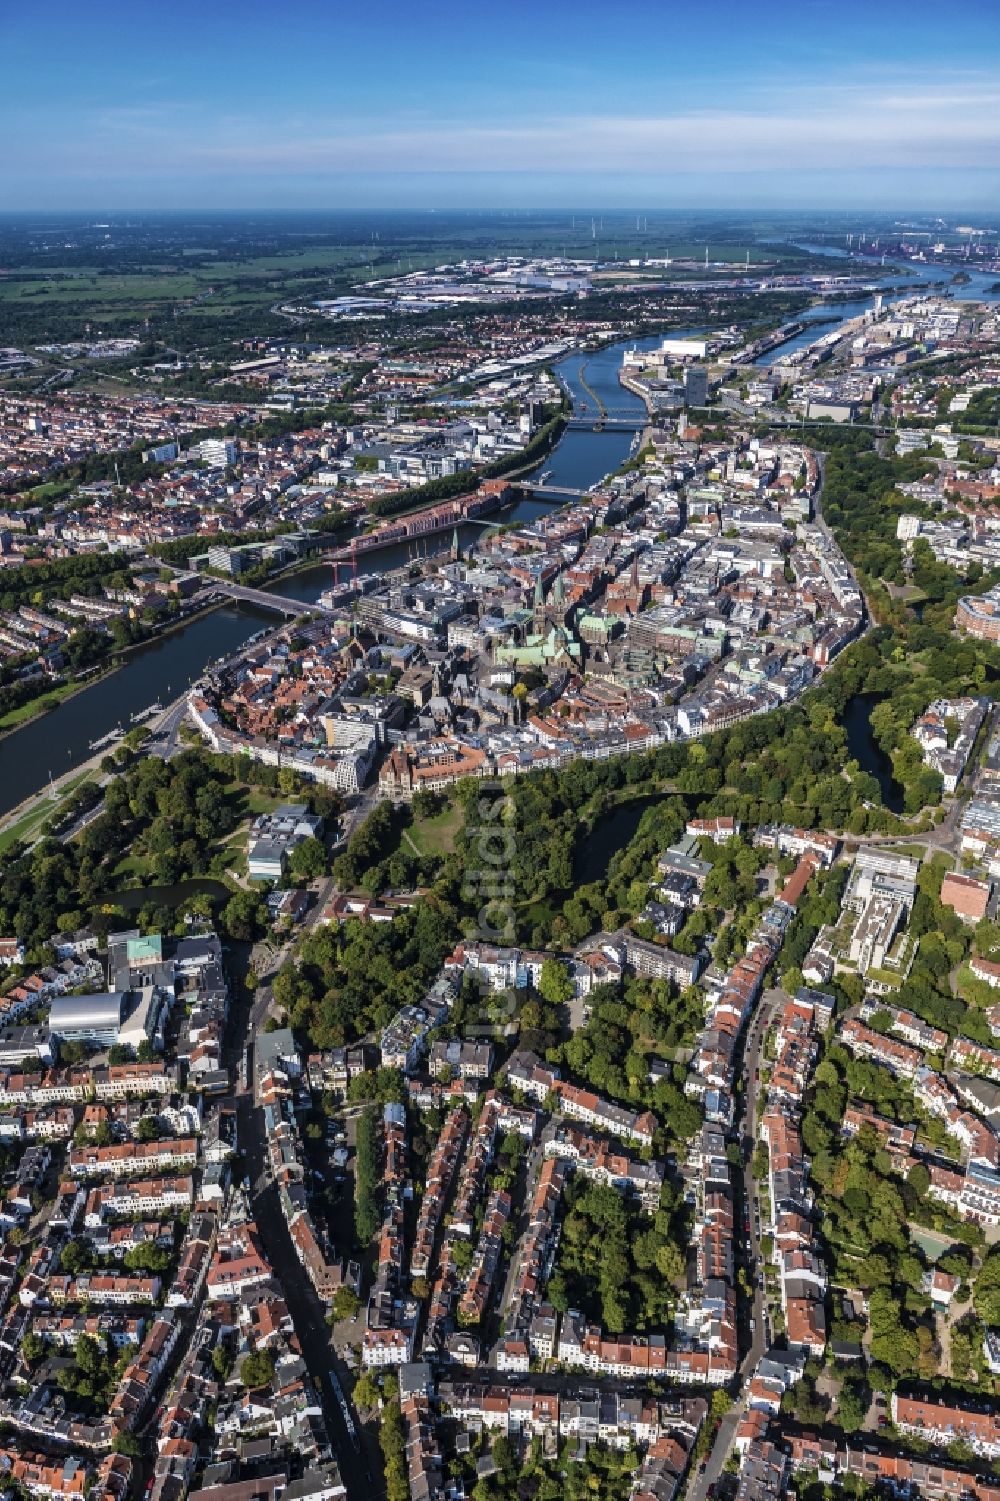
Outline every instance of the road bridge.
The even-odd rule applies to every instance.
[[[514,481],[518,489],[523,492],[526,498],[541,502],[549,502],[556,503],[565,500],[578,500],[590,493],[584,490],[542,483],[532,483],[524,481]],[[502,516],[496,519],[488,519],[469,517],[464,520],[462,525],[478,526],[484,529],[499,528],[511,526],[510,520]]]
[[[313,607],[296,600],[262,590],[248,587],[226,580],[214,580],[213,585],[213,592],[220,593],[239,601],[292,618],[309,612]]]
[[[584,490],[542,483],[528,485],[523,483],[520,487],[530,494],[536,500],[579,499],[585,496],[588,492]]]
[[[592,418],[576,416],[569,419],[566,425],[567,430],[589,431],[642,432],[649,424],[651,419],[647,416],[638,417],[633,415],[623,417],[601,414]]]
[[[592,410],[597,417],[615,418],[640,420],[644,414],[643,409],[637,403],[637,401],[618,403],[594,403],[593,408],[587,401],[582,400],[575,404],[570,415],[571,420],[582,416],[587,419]]]

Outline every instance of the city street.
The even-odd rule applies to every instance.
[[[309,1373],[318,1391],[349,1498],[380,1494],[369,1477],[377,1473],[378,1454],[369,1450],[370,1439],[355,1415],[360,1447],[355,1447],[331,1388],[329,1374],[334,1371],[346,1395],[352,1387],[350,1374],[337,1355],[325,1317],[325,1311],[296,1255],[276,1186],[268,1177],[263,1111],[255,1106],[249,1093],[239,1098],[240,1138],[252,1187],[250,1200],[266,1253],[281,1284]]]
[[[750,1342],[740,1367],[741,1388],[737,1403],[721,1421],[704,1468],[691,1477],[686,1501],[706,1501],[708,1489],[718,1481],[732,1448],[737,1427],[746,1409],[746,1390],[752,1374],[770,1344],[764,1285],[764,1260],[761,1250],[761,1217],[758,1187],[751,1173],[750,1164],[755,1142],[761,1093],[760,1072],[766,1039],[778,1009],[788,997],[779,989],[769,989],[764,992],[751,1017],[745,1037],[742,1070],[744,1089],[736,1122],[736,1139],[740,1142],[744,1165],[744,1201],[750,1220],[748,1266],[754,1291],[750,1317]],[[746,1239],[742,1225],[737,1223],[737,1237]]]

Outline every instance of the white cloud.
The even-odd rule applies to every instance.
[[[394,115],[390,101],[377,121],[338,120],[333,112],[320,119],[271,116],[264,102],[259,115],[221,115],[172,101],[132,108],[96,110],[47,162],[44,142],[26,146],[38,167],[114,176],[135,171],[243,174],[465,172],[487,173],[718,172],[891,168],[1000,167],[1000,85],[981,73],[909,79],[888,68],[881,79],[810,86],[792,82],[771,88],[758,78],[740,106],[708,101],[699,109],[650,108],[635,114],[610,113],[490,122]]]

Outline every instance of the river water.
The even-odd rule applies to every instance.
[[[234,652],[265,625],[274,624],[274,617],[243,605],[221,608],[131,654],[121,669],[0,741],[0,816],[7,813],[53,778],[82,764],[92,754],[89,745],[154,701],[166,702],[195,680],[215,658]],[[620,385],[618,375],[625,348],[653,348],[663,340],[661,335],[633,341],[620,341],[594,353],[574,352],[554,367],[568,388],[577,413],[597,417],[595,398],[622,414],[644,415],[642,400]],[[527,477],[536,478],[545,473],[552,486],[582,490],[593,486],[627,460],[634,436],[627,432],[573,430],[565,433],[556,448]],[[872,303],[862,299],[817,306],[798,316],[814,327],[766,356],[767,363],[816,336],[816,326],[856,316]],[[318,563],[272,586],[272,591],[309,605],[334,581],[330,564]],[[359,559],[359,572],[382,571],[403,565],[412,554],[413,544],[400,544]],[[998,300],[986,287],[997,278],[972,271],[970,283],[950,289],[957,300]],[[524,499],[501,514],[503,522],[527,522],[552,507],[552,502]],[[905,267],[904,278],[934,285],[947,284],[953,272],[945,267]],[[482,535],[482,528],[469,524],[458,529],[463,547]],[[448,536],[427,539],[427,548],[448,546]],[[812,248],[847,259],[844,251],[818,246]],[[695,330],[671,330],[672,336],[686,336]]]
[[[81,765],[93,754],[89,745],[155,701],[166,703],[197,678],[214,659],[235,651],[264,626],[276,624],[274,616],[240,604],[221,608],[131,654],[122,668],[0,741],[0,816],[42,788],[46,781]],[[618,467],[628,455],[632,437],[629,433],[567,431],[555,450],[532,473],[550,470],[552,484],[584,490]],[[639,398],[617,385],[624,342],[588,356],[571,356],[558,367],[575,401],[588,400],[578,377],[584,360],[586,379],[608,405],[641,415],[645,410]],[[310,606],[333,582],[331,564],[320,562],[272,585],[272,591]],[[414,547],[401,544],[358,559],[360,572],[382,571],[405,564]],[[525,499],[501,514],[504,522],[528,521],[562,503]],[[470,525],[460,528],[460,541],[466,546],[482,536],[482,528]],[[448,546],[449,535],[427,539],[429,549]]]
[[[969,283],[952,284],[952,278],[960,268],[907,262],[898,280],[886,281],[880,290],[887,305],[902,298],[935,289],[946,290],[955,301],[977,301],[994,302],[1000,299],[1000,294],[989,289],[998,281],[998,275],[969,269]],[[796,315],[794,320],[809,325],[806,329],[758,357],[755,363],[759,366],[767,366],[812,342],[824,329],[862,314],[873,307],[873,295],[861,298],[818,304]],[[869,259],[853,256],[845,249],[829,245],[802,242],[798,248],[849,262],[860,272],[878,266]]]
[[[194,620],[188,625],[131,653],[121,668],[0,741],[0,813],[8,812],[44,785],[50,775],[56,778],[91,757],[90,744],[120,723],[127,728],[130,717],[155,701],[168,702],[198,677],[210,661],[241,646],[252,635],[275,618],[253,609],[226,606]]]
[[[564,433],[556,448],[523,478],[538,479],[544,472],[547,483],[563,488],[585,490],[619,468],[628,457],[634,436],[632,432],[571,430]],[[618,413],[643,417],[646,408],[640,398],[619,385],[618,374],[625,348],[655,348],[662,340],[662,335],[637,341],[622,341],[593,353],[575,352],[553,367],[568,389],[578,414],[597,417],[597,408],[583,381],[596,393],[607,408],[615,408]],[[306,604],[315,603],[320,593],[334,582],[330,564],[321,562],[271,586],[273,591]],[[403,565],[416,554],[414,542],[393,545],[358,558],[358,573],[382,572]],[[502,512],[498,518],[507,524],[528,522],[565,501],[549,501],[526,498]],[[459,526],[459,540],[464,547],[481,538],[484,529],[474,525]],[[450,533],[426,538],[425,547],[432,552],[450,545]]]
[[[680,801],[689,817],[699,800],[699,795],[671,792],[645,795],[620,803],[598,816],[585,838],[578,843],[574,859],[573,878],[577,887],[604,879],[613,856],[631,842],[647,809],[671,798]]]

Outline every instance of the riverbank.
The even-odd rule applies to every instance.
[[[378,524],[390,524],[395,521],[410,518],[447,501],[459,501],[475,494],[484,481],[493,480],[512,481],[535,470],[549,456],[564,434],[569,418],[569,412],[560,412],[547,426],[547,430],[541,430],[528,446],[522,461],[500,473],[489,472],[495,466],[488,466],[482,471],[469,471],[468,476],[470,483],[469,490],[459,489],[455,494],[432,500],[420,500],[411,506],[401,508],[381,517],[375,518]]]
[[[121,669],[132,655],[186,628],[200,619],[223,607],[227,600],[220,599],[167,624],[142,641],[132,643],[115,651],[83,680],[78,679],[64,685],[56,687],[12,712],[26,711],[14,723],[8,722],[8,715],[0,719],[0,743],[76,697],[108,679]]]
[[[75,681],[70,683],[58,684],[36,698],[28,701],[0,717],[0,739],[13,733],[26,724],[55,708],[60,703],[82,690],[84,685]]]
[[[227,657],[240,650],[252,636],[275,627],[274,617],[249,604],[224,599],[190,613],[153,638],[125,649],[103,673],[73,685],[75,690],[47,712],[23,723],[0,741],[0,816],[7,817],[53,780],[92,762],[91,744],[121,726],[126,727],[154,701],[171,704],[221,656]]]
[[[11,816],[0,823],[0,854],[4,853],[14,844],[20,842],[33,843],[47,821],[62,812],[72,795],[91,776],[91,768],[85,766],[67,773],[46,790],[27,799]]]
[[[652,397],[647,388],[633,377],[626,374],[623,366],[619,373],[619,382],[622,388],[629,391],[643,402],[646,408],[647,414],[651,417],[653,413]]]
[[[59,812],[63,803],[85,781],[95,776],[98,781],[102,781],[101,763],[114,747],[105,745],[88,759],[52,780],[41,790],[28,796],[0,819],[0,853],[18,840],[29,842],[40,830],[42,825]],[[149,729],[164,722],[186,697],[185,693],[147,725]]]
[[[169,702],[221,655],[236,651],[269,620],[250,604],[222,600],[175,621],[144,642],[131,645],[107,660],[101,673],[73,684],[70,692],[45,705],[0,736],[0,815],[6,823],[22,815],[33,797],[44,792],[46,782],[94,763],[88,746],[155,700]],[[544,455],[537,448],[517,456],[518,462],[505,477],[514,485],[551,463],[554,469],[553,485],[585,492],[629,457],[630,434],[566,430],[569,400],[548,432]],[[588,384],[608,407],[633,402],[641,415],[645,409],[636,396],[621,391],[617,379],[622,350],[634,341],[620,336],[598,339],[590,350],[579,349],[552,369],[567,396],[579,402],[585,394],[576,377],[576,365],[586,362]],[[341,526],[316,538],[318,546],[309,558],[297,559],[267,581],[270,589],[313,609],[320,592],[330,584],[328,553],[343,544]],[[508,525],[538,515],[538,503],[524,497],[499,513],[497,520]],[[405,559],[405,544],[372,554],[371,568],[380,572]],[[472,540],[472,526],[460,531],[463,543]],[[415,509],[424,509],[428,498],[420,496]],[[649,348],[662,335],[649,335]]]

